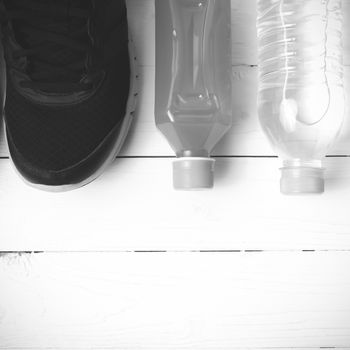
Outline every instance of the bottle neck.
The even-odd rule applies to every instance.
[[[176,153],[176,156],[179,158],[187,157],[206,158],[210,157],[210,155],[208,151],[204,150],[181,150]]]
[[[319,194],[324,192],[324,170],[322,167],[322,160],[310,160],[306,161],[297,159],[298,160],[285,160],[281,169],[281,183],[280,181],[281,192],[284,194]]]
[[[322,169],[322,161],[320,160],[309,160],[293,159],[283,160],[283,168],[309,168]]]

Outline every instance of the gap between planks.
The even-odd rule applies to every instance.
[[[46,254],[121,254],[125,253],[148,254],[186,254],[190,253],[195,254],[212,254],[216,253],[233,254],[247,254],[276,253],[274,254],[283,253],[328,253],[350,253],[350,249],[282,249],[276,250],[268,249],[260,250],[230,249],[226,250],[222,249],[204,250],[198,250],[192,249],[194,250],[60,250],[56,251],[54,250],[32,251],[0,251],[0,259],[6,256],[11,255],[23,255]]]
[[[214,159],[246,159],[278,159],[278,155],[217,155],[212,157]],[[177,157],[173,156],[169,156],[163,155],[165,156],[117,156],[116,159],[169,159],[174,159]],[[350,154],[345,156],[345,154],[343,155],[327,155],[326,158],[349,158]],[[0,160],[7,160],[7,161],[11,158],[7,157],[0,157]]]

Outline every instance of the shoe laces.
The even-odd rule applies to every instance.
[[[6,5],[6,22],[10,22],[15,39],[22,48],[14,49],[12,55],[14,59],[25,58],[25,73],[29,76],[30,80],[21,81],[21,86],[34,89],[42,90],[49,93],[66,93],[83,91],[91,88],[91,83],[84,82],[84,77],[88,73],[89,65],[89,59],[92,49],[92,41],[89,32],[91,13],[91,2],[87,0],[7,0]]]

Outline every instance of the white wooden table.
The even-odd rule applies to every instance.
[[[128,0],[130,23],[136,44],[140,73],[141,94],[136,121],[122,155],[105,175],[89,186],[71,193],[57,194],[42,193],[25,186],[12,171],[3,138],[0,149],[0,261],[0,349],[281,349],[350,348],[350,112],[349,108],[343,133],[327,160],[327,189],[323,196],[287,197],[279,194],[279,163],[259,127],[256,110],[257,68],[255,17],[255,0],[232,0],[233,26],[234,124],[232,130],[216,149],[217,167],[215,190],[206,192],[174,192],[171,185],[171,149],[155,128],[153,113],[154,87],[154,5],[152,0]],[[346,82],[350,88],[350,0],[344,0],[346,47]]]

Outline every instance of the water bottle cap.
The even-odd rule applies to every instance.
[[[185,190],[206,189],[213,188],[214,184],[214,174],[215,160],[210,158],[192,157],[184,157],[178,159],[173,162],[173,180],[174,188],[180,190]]]
[[[286,167],[281,169],[282,175],[280,185],[281,189],[281,193],[289,195],[296,194],[320,194],[324,192],[324,168],[306,167]]]

